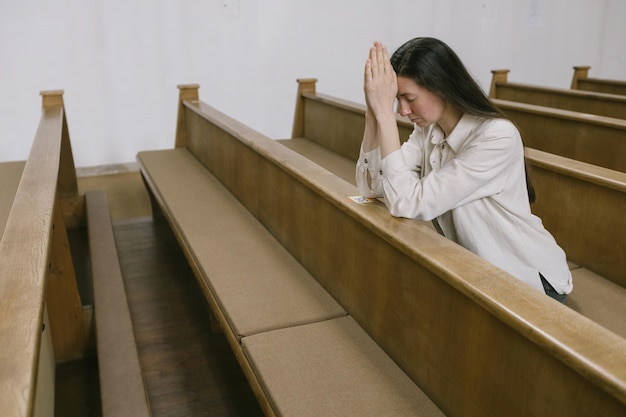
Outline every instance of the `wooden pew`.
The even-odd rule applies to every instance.
[[[282,163],[268,156],[275,151],[289,151],[283,146],[217,111],[198,100],[197,86],[181,86],[176,149],[139,152],[138,159],[146,182],[156,205],[154,212],[164,216],[174,231],[219,324],[266,415],[312,416],[357,415],[439,416],[443,415],[427,397],[344,310],[300,262],[291,255],[291,246],[281,244],[267,221],[278,227],[276,220],[283,210],[294,210],[293,206],[280,203],[283,198],[281,172],[295,154],[288,152]],[[321,170],[300,157],[307,170]],[[294,204],[299,205],[300,196],[292,194]],[[354,398],[354,402],[346,402],[343,398]],[[300,236],[292,235],[292,239],[300,241]],[[280,376],[287,376],[291,379],[285,382]]]
[[[541,106],[496,99],[491,100],[519,127],[526,147],[532,148],[614,170],[626,172],[626,119],[619,119],[545,107]]]
[[[532,149],[526,147],[526,158],[532,169],[532,176],[538,198],[532,209],[541,219],[567,253],[568,260],[574,264],[572,271],[574,282],[574,290],[567,301],[567,305],[626,339],[626,242],[626,173],[610,170]]]
[[[359,204],[349,198],[357,188],[278,143],[268,139],[200,102],[195,94],[182,94],[177,143],[187,147],[161,153],[160,165],[193,148],[195,158],[184,157],[189,165],[167,198],[155,195],[204,285],[205,292],[267,414],[282,415],[280,411],[311,409],[316,404],[357,408],[366,395],[351,398],[336,394],[346,387],[331,384],[319,399],[319,385],[303,394],[299,387],[318,378],[325,382],[342,373],[325,368],[326,359],[334,366],[342,365],[328,353],[320,352],[322,336],[349,337],[353,332],[340,324],[352,318],[384,351],[447,416],[623,415],[626,408],[626,341],[620,337],[499,270],[420,223],[391,217],[381,203]],[[247,208],[350,315],[334,319],[258,333],[241,338],[242,352],[229,334],[229,325],[200,265],[187,232],[183,233],[171,215],[172,207],[190,206],[201,195],[183,190],[197,182],[191,175],[199,163]],[[165,175],[159,179],[143,169],[152,190],[159,191],[168,180]],[[204,245],[215,250],[216,244],[197,240],[196,252]],[[198,209],[204,218],[212,218],[204,206]],[[351,348],[341,359],[358,356]],[[248,296],[252,303],[260,294],[249,291]],[[221,201],[225,195],[218,194],[211,201]],[[148,153],[139,156],[141,162],[147,162]],[[371,364],[368,360],[353,369]]]
[[[527,148],[527,160],[533,170],[533,180],[540,199],[533,207],[533,211],[541,217],[568,254],[575,278],[582,286],[570,298],[568,304],[584,315],[626,338],[626,322],[620,319],[626,315],[626,258],[623,251],[626,246],[626,225],[623,213],[626,209],[626,174]],[[340,141],[339,132],[352,132],[358,128],[363,128],[365,107],[325,95],[318,97],[309,85],[307,93],[299,89],[298,96],[305,103],[296,109],[296,120],[301,119],[313,124],[331,125],[335,128],[323,131],[322,136],[314,129],[305,129],[308,136],[278,141],[355,185],[355,160],[337,154],[329,149],[332,143]],[[345,136],[344,146],[357,150],[360,145],[360,135]],[[347,119],[344,114],[349,108],[353,119]],[[353,123],[356,128],[350,129],[344,123]],[[398,121],[402,128],[407,128],[404,121]],[[305,132],[304,126],[294,133]],[[305,117],[302,113],[303,107],[308,113]],[[318,104],[311,107],[310,102]]]
[[[592,78],[588,77],[590,66],[575,66],[571,85],[571,89],[621,95],[626,95],[626,81],[602,79],[598,78]]]
[[[569,89],[550,88],[541,86],[518,83],[512,83],[508,81],[508,69],[492,70],[492,80],[489,94],[491,98],[537,105],[549,107],[622,119],[626,119],[626,95],[619,95]]]
[[[57,363],[84,358],[94,354],[93,308],[83,305],[79,294],[67,230],[72,227],[83,227],[85,222],[85,196],[79,194],[64,105],[62,91],[42,91],[43,98],[41,119],[27,161],[0,165],[3,176],[0,208],[5,212],[5,201],[11,201],[0,245],[0,338],[0,409],[6,417],[54,416],[55,408],[55,367]],[[123,355],[115,355],[116,350],[123,346],[125,355],[135,353],[131,322],[122,320],[121,297],[125,301],[119,268],[115,269],[116,253],[106,202],[101,193],[90,197],[88,231],[91,241],[91,262],[97,289],[95,297],[103,307],[97,309],[98,345],[107,347],[99,353],[103,416],[150,416],[137,362],[127,361]],[[114,308],[107,311],[106,303]]]
[[[61,91],[42,92],[43,99],[41,119],[10,210],[0,245],[0,337],[2,343],[0,358],[0,409],[5,417],[52,415],[54,408],[54,361],[70,360],[84,355],[90,343],[90,312],[83,310],[78,293],[65,225],[67,216],[71,222],[74,213],[63,213],[62,208],[76,207],[77,185]]]

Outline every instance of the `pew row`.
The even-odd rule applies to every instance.
[[[492,70],[492,79],[489,96],[494,99],[498,99],[550,107],[584,113],[594,114],[613,118],[626,119],[626,95],[619,95],[569,89],[552,88],[540,86],[508,82],[508,69]]]
[[[571,85],[571,89],[621,95],[626,95],[626,81],[595,78],[590,78],[588,75],[590,66],[575,66]]]
[[[42,115],[28,158],[25,163],[6,222],[0,246],[0,338],[2,345],[0,352],[0,408],[5,416],[53,416],[54,403],[55,362],[74,359],[84,355],[90,344],[91,312],[83,309],[80,301],[67,237],[66,224],[74,214],[64,214],[62,207],[76,207],[77,185],[61,91],[42,92]]]
[[[391,217],[379,201],[361,205],[350,198],[357,188],[286,147],[255,132],[198,100],[197,86],[181,89],[176,149],[139,153],[138,158],[147,182],[194,268],[211,306],[267,415],[335,415],[328,410],[358,410],[370,396],[365,391],[358,395],[336,378],[349,380],[378,361],[366,353],[377,345],[446,416],[622,415],[626,409],[626,340],[494,267],[420,223]],[[219,249],[222,240],[243,239],[237,229],[205,229],[192,238],[202,219],[207,223],[231,222],[209,208],[225,200],[230,192],[345,311],[346,315],[306,324],[258,331],[238,338],[233,329],[233,317],[207,269],[232,268],[235,259],[249,259],[247,249],[206,264],[198,257]],[[354,345],[321,352],[328,339],[352,339],[358,329],[368,346],[356,352]],[[227,274],[252,309],[265,296],[256,286],[245,288],[238,276]],[[397,380],[378,372],[380,393],[405,393],[395,387]],[[183,207],[197,206],[187,214],[197,222],[184,231],[176,214]],[[345,362],[332,359],[335,351],[359,366],[335,369]],[[207,185],[218,180],[226,192],[204,197],[201,189],[216,193],[219,187]],[[268,305],[284,301],[271,294]],[[353,320],[352,331],[342,324]],[[174,158],[179,166],[166,168]],[[204,178],[193,171],[206,170]],[[230,204],[224,210],[240,211]],[[246,280],[249,286],[261,278]],[[244,237],[257,240],[250,232]],[[197,188],[197,180],[207,184]],[[320,413],[320,406],[330,409]]]
[[[626,338],[626,322],[622,318],[626,316],[626,257],[623,252],[626,247],[626,220],[623,215],[626,210],[626,174],[532,149],[526,147],[526,156],[539,198],[532,208],[566,251],[575,281],[575,291],[570,297],[567,304],[590,319]],[[364,126],[364,107],[339,99],[324,95],[319,98],[309,86],[305,94],[300,87],[297,95],[305,104],[296,107],[296,120],[301,119],[308,123],[334,126],[336,130],[329,129],[323,132],[325,136],[319,136],[317,130],[302,125],[296,133],[306,132],[307,136],[278,141],[355,185],[355,160],[337,154],[328,148],[334,142],[341,139],[332,137],[335,132],[353,131]],[[345,137],[353,149],[360,146],[360,136]],[[349,107],[352,119],[344,117]],[[350,129],[345,123],[353,123],[354,129]]]
[[[576,160],[622,172],[626,172],[626,119],[619,119],[540,106],[497,99],[491,99],[519,128],[526,147],[532,148]]]
[[[270,219],[277,228],[276,219],[288,216],[296,207],[280,203],[286,196],[282,190],[282,164],[266,159],[272,148],[279,151],[285,148],[197,100],[197,86],[181,86],[178,130],[175,149],[138,153],[141,170],[156,205],[152,212],[168,221],[195,274],[217,322],[229,343],[265,414],[269,416],[357,416],[362,415],[443,416],[432,402],[346,312],[315,278],[268,229],[265,221]],[[297,195],[292,195],[296,206],[301,204]],[[318,173],[319,167],[307,166]]]

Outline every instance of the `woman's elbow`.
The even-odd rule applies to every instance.
[[[419,220],[425,221],[429,221],[433,220],[435,216],[423,209],[426,208],[421,206],[413,203],[409,203],[400,201],[395,202],[387,205],[389,211],[391,215],[395,217]]]

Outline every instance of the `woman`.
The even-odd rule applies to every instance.
[[[363,196],[383,198],[392,216],[432,221],[442,234],[530,285],[563,303],[573,288],[565,254],[542,224],[541,220],[531,213],[530,204],[534,196],[526,175],[523,144],[518,130],[492,103],[469,74],[456,54],[442,41],[431,38],[415,38],[405,43],[389,58],[386,48],[377,41],[371,49],[365,66],[364,89],[367,107],[366,124],[356,175],[358,187]],[[394,110],[396,98],[400,115],[410,118],[415,127],[408,140],[401,146]]]

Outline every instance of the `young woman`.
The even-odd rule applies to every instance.
[[[431,38],[415,38],[405,43],[389,58],[385,47],[377,42],[371,47],[365,67],[364,88],[367,107],[365,131],[356,173],[357,184],[363,196],[382,197],[392,216],[432,221],[442,234],[535,288],[562,302],[572,290],[572,281],[564,252],[529,207],[534,195],[526,174],[523,144],[518,130],[493,104],[470,75],[456,54],[442,41]],[[406,142],[401,145],[394,110],[396,98],[400,114],[414,122],[414,130]]]

